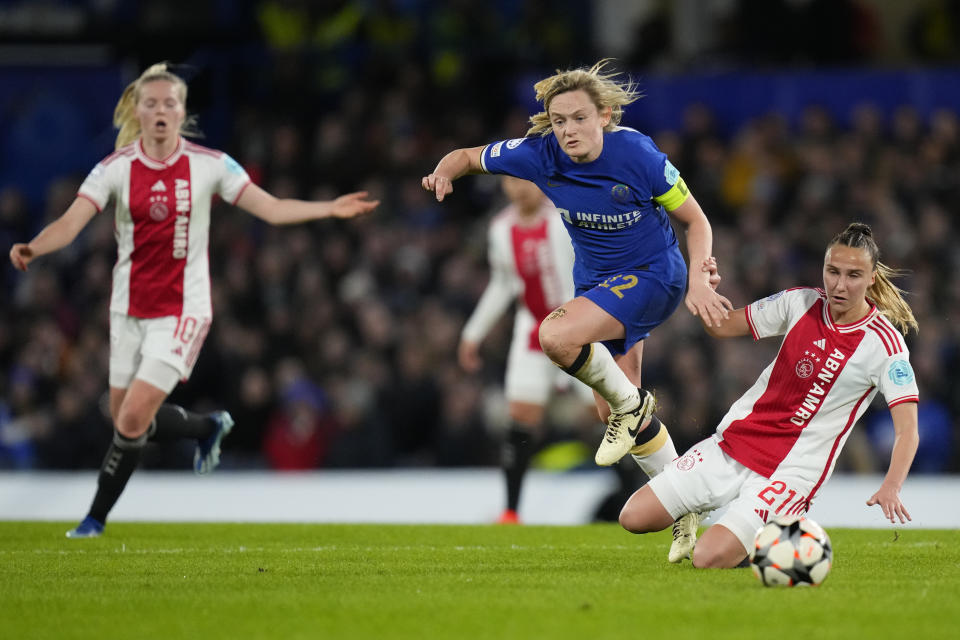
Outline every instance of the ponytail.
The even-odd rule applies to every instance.
[[[142,86],[149,82],[160,80],[168,81],[178,85],[180,92],[180,98],[186,110],[187,86],[183,79],[169,70],[167,62],[161,62],[150,66],[134,81],[125,88],[114,110],[113,122],[118,131],[115,146],[115,150],[127,145],[139,137],[141,133],[140,124],[136,114],[136,107]],[[187,116],[178,133],[188,136],[199,136],[195,116]]]
[[[835,236],[828,247],[838,244],[866,250],[870,256],[875,274],[874,284],[867,288],[866,294],[877,306],[880,311],[905,335],[911,329],[918,331],[918,324],[910,307],[903,296],[905,292],[893,283],[892,279],[902,276],[904,272],[890,267],[879,261],[879,249],[873,237],[870,225],[856,222],[850,224],[846,229]]]

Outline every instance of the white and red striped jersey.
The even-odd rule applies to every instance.
[[[211,198],[216,195],[234,204],[251,181],[244,169],[227,154],[180,139],[176,149],[166,160],[158,161],[145,156],[140,139],[119,149],[99,163],[90,173],[79,189],[78,196],[89,199],[101,212],[112,198],[115,203],[115,234],[118,245],[118,256],[114,269],[110,310],[140,318],[187,315],[201,317],[212,317],[208,255]]]
[[[918,400],[918,389],[902,334],[872,304],[869,313],[857,322],[837,326],[830,317],[826,295],[822,289],[800,288],[783,291],[746,307],[746,318],[754,339],[785,335],[775,360],[764,370],[754,385],[732,406],[719,425],[715,436],[721,448],[739,463],[764,476],[791,476],[806,484],[807,500],[812,499],[832,473],[838,454],[857,420],[863,415],[878,390],[882,393],[889,407]]]
[[[533,219],[522,220],[515,205],[509,205],[496,215],[490,225],[488,233],[488,258],[491,271],[489,283],[462,332],[463,339],[473,342],[481,342],[512,301],[518,301],[515,317],[513,341],[526,340],[529,349],[539,351],[539,325],[552,310],[573,298],[574,290],[572,274],[574,251],[562,221],[551,201],[546,201]]]

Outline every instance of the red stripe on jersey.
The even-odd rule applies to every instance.
[[[131,162],[130,181],[130,213],[134,224],[129,289],[129,315],[144,318],[181,315],[183,304],[184,280],[187,253],[189,246],[189,226],[191,210],[190,165],[189,157],[184,155],[171,166],[160,169],[150,169],[138,159]]]
[[[517,272],[524,284],[523,301],[537,322],[531,333],[528,347],[532,350],[541,350],[539,339],[539,325],[552,310],[546,299],[543,284],[544,257],[549,256],[550,249],[547,237],[547,222],[545,219],[533,226],[527,227],[516,225],[511,226],[512,246]]]
[[[205,154],[214,157],[219,158],[223,156],[223,152],[213,149],[191,142],[187,141],[185,145],[185,149],[193,152]]]
[[[887,356],[893,356],[893,350],[890,346],[887,336],[881,331],[871,324],[870,327],[880,340],[883,344],[883,348],[887,350]]]
[[[760,339],[756,331],[752,318],[751,305],[747,305],[745,308],[745,318],[752,336],[755,341]]]
[[[236,205],[242,195],[249,186],[250,186],[251,182],[249,180],[239,191],[236,197],[230,204],[232,205]]]
[[[92,203],[95,207],[98,213],[102,211],[100,205],[96,202],[89,196],[82,193],[77,193],[77,198],[82,198],[87,200]]]
[[[872,324],[868,326],[872,330],[877,334],[883,345],[886,350],[888,356],[892,355],[893,351],[886,335],[879,328]]]
[[[919,399],[918,395],[912,395],[899,398],[893,400],[888,403],[888,408],[891,408],[900,404],[911,402],[918,403]]]
[[[864,335],[862,331],[846,334],[828,330],[823,319],[824,300],[816,301],[788,332],[779,350],[765,390],[752,406],[750,414],[741,419],[735,420],[722,432],[721,448],[732,457],[754,471],[766,477],[770,477],[795,444],[804,428],[813,420]],[[821,338],[827,340],[823,353],[812,345]]]
[[[835,439],[832,447],[820,477],[811,490],[808,499],[812,500],[816,493],[827,477],[831,468],[833,460],[839,450],[841,441],[846,433],[848,432],[855,422],[860,405],[869,397],[875,387],[870,387],[861,397],[854,406],[843,429]]]
[[[902,352],[903,346],[896,332],[888,325],[878,318],[878,319],[871,323],[870,327],[880,335],[882,339],[886,337],[884,341],[885,346],[888,346],[888,355],[891,355]]]
[[[132,143],[115,151],[100,162],[101,166],[105,167],[119,157],[130,156],[135,154],[135,150]]]

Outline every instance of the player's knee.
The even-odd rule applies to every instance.
[[[693,550],[691,557],[692,565],[696,568],[704,569],[713,568],[730,568],[737,565],[730,561],[729,554],[725,550],[714,545],[706,545],[702,544],[698,541]]]
[[[629,532],[638,534],[647,532],[649,529],[646,525],[644,516],[637,508],[631,508],[629,504],[624,506],[619,515],[619,522],[622,527]]]
[[[694,567],[700,569],[711,568],[715,568],[717,559],[717,554],[710,548],[698,542],[695,546],[691,554],[691,562]]]
[[[135,439],[140,437],[147,432],[152,417],[138,415],[137,412],[121,410],[118,414],[115,424],[116,431],[126,438],[131,439]]]
[[[539,342],[544,353],[556,361],[553,355],[560,352],[563,344],[562,335],[547,322],[543,322],[539,328]]]

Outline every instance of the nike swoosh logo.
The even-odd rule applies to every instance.
[[[547,186],[550,187],[559,187],[564,186],[564,183],[554,183],[549,180],[547,180]]]
[[[634,438],[639,434],[640,430],[640,423],[638,423],[635,429],[632,429],[628,428],[627,430],[629,435]]]

